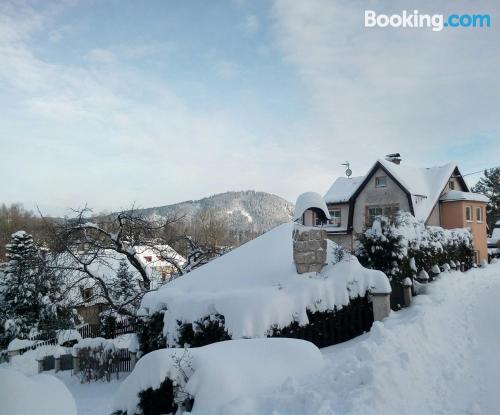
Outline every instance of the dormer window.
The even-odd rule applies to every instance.
[[[455,183],[453,181],[449,181],[448,184],[449,191],[450,190],[454,190],[455,188]]]
[[[377,188],[382,187],[386,187],[387,185],[387,176],[380,176],[375,178],[375,187]]]
[[[93,289],[91,288],[84,288],[82,292],[82,296],[84,301],[88,301],[92,298],[93,294]]]

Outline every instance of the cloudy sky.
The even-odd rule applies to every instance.
[[[98,210],[112,210],[136,204],[144,207],[168,204],[230,190],[256,189],[275,193],[292,201],[303,191],[312,190],[324,193],[333,180],[344,172],[341,163],[349,160],[354,174],[364,174],[375,159],[391,152],[401,152],[405,163],[425,166],[456,160],[464,173],[500,165],[500,46],[499,37],[500,4],[494,2],[402,0],[364,1],[343,0],[209,1],[38,1],[32,2],[0,0],[0,202],[23,202],[28,208],[38,204],[51,213],[60,213],[60,209],[88,204]],[[490,13],[492,25],[489,29],[448,29],[438,33],[427,29],[377,29],[364,27],[364,10],[370,9],[389,14],[417,8],[422,13]]]

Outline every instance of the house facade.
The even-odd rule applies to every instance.
[[[95,280],[77,272],[69,277],[68,285],[73,285],[73,281],[79,281],[68,292],[70,304],[74,306],[84,323],[99,324],[101,313],[109,308],[107,301],[103,297],[100,285]],[[147,273],[151,281],[151,289],[156,289],[171,278],[172,274],[178,271],[171,262],[175,262],[180,267],[184,266],[187,260],[168,245],[158,245],[153,248],[148,246],[135,246],[136,255]],[[143,282],[137,270],[126,260],[125,256],[110,250],[104,250],[99,257],[89,266],[90,270],[101,278],[109,285],[113,284],[120,265],[120,261],[125,260],[132,280],[137,287],[137,291],[141,291]]]
[[[318,204],[314,205],[316,214],[313,223],[308,220],[311,214],[304,209],[300,220],[307,225],[324,225],[330,239],[350,250],[355,248],[356,236],[372,225],[374,218],[381,215],[391,217],[400,211],[409,212],[428,226],[440,226],[444,228],[470,228],[473,235],[477,263],[488,259],[486,213],[487,197],[471,192],[463,178],[457,165],[452,163],[430,168],[419,168],[402,165],[399,157],[377,160],[365,176],[348,178],[340,177],[332,185],[323,198],[330,219],[324,217],[319,213]]]

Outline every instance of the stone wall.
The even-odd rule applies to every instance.
[[[312,228],[296,225],[293,232],[293,256],[297,272],[300,274],[308,272],[320,272],[326,262],[327,246],[327,234],[326,230],[318,228]]]

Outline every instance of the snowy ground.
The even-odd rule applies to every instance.
[[[376,323],[371,332],[346,343],[322,349],[327,363],[319,373],[297,382],[287,381],[279,390],[238,400],[221,410],[220,414],[325,415],[354,414],[358,415],[383,414],[448,414],[491,415],[500,413],[500,394],[497,389],[500,384],[500,262],[482,270],[473,270],[466,273],[453,272],[444,274],[441,279],[430,285],[428,294],[417,297],[410,308],[393,314],[382,323]],[[121,381],[81,385],[77,378],[67,373],[57,374],[66,384],[75,397],[80,415],[110,415],[113,395]]]
[[[371,332],[346,343],[323,349],[328,365],[321,373],[298,384],[284,385],[279,393],[233,404],[235,414],[261,413],[277,415],[284,414],[318,414],[322,415],[345,414],[454,414],[500,414],[500,395],[497,388],[500,383],[500,300],[500,263],[483,270],[473,270],[464,274],[457,272],[448,273],[430,286],[429,293],[416,298],[411,308],[393,314],[383,323],[376,323]]]

